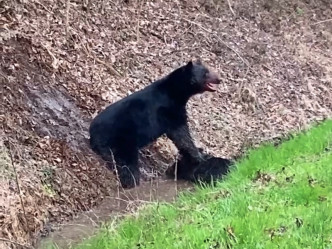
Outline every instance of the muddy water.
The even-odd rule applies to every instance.
[[[148,182],[142,182],[140,186],[132,189],[119,191],[111,196],[105,198],[100,205],[87,212],[82,213],[68,223],[61,225],[59,229],[51,233],[45,238],[41,239],[38,243],[36,248],[41,249],[46,249],[52,243],[58,248],[68,248],[73,245],[94,234],[99,228],[101,223],[109,220],[117,215],[132,211],[133,210],[140,205],[154,201],[165,201],[170,202],[174,200],[180,190],[190,190],[194,187],[191,183],[184,181],[176,181],[169,179],[159,179]]]

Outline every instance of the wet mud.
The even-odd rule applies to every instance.
[[[119,215],[133,211],[142,204],[159,201],[160,202],[170,202],[174,201],[180,191],[189,190],[193,190],[193,184],[189,182],[180,180],[176,181],[164,178],[142,183],[141,185],[135,188],[127,190],[122,190],[112,195],[105,198],[100,205],[88,211],[81,213],[71,221],[61,225],[54,231],[50,233],[47,237],[41,238],[38,242],[36,248],[41,249],[50,248],[50,245],[54,245],[57,248],[69,248],[74,245],[91,236],[95,233],[103,222],[106,222]]]

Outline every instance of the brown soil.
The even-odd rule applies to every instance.
[[[284,0],[174,1],[79,1],[73,0],[53,1],[49,0],[9,1],[0,0],[0,69],[1,91],[0,118],[2,126],[0,132],[0,248],[15,248],[18,244],[31,244],[53,224],[70,220],[77,213],[91,208],[116,191],[117,187],[113,174],[105,169],[102,162],[87,147],[87,128],[91,119],[103,107],[141,88],[192,58],[198,57],[220,73],[223,83],[217,93],[207,93],[193,98],[188,107],[191,120],[190,124],[197,144],[216,156],[229,157],[237,156],[246,148],[302,128],[311,122],[331,117],[332,111],[332,2],[328,0],[288,1]],[[140,160],[145,179],[152,179],[161,174],[174,160],[176,152],[173,145],[164,137],[142,151]]]

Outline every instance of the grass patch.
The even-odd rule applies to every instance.
[[[160,203],[142,209],[137,216],[127,217],[115,226],[110,225],[101,229],[100,233],[75,248],[79,249],[98,248],[122,249],[175,248],[290,248],[332,248],[332,150],[331,146],[332,138],[332,120],[328,120],[306,132],[296,135],[276,148],[268,144],[255,150],[249,151],[247,156],[240,161],[224,181],[219,183],[214,187],[198,187],[194,193],[183,193],[174,204]]]

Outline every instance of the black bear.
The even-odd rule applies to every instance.
[[[166,174],[170,177],[175,177],[175,173],[177,178],[177,179],[181,179],[188,180],[194,182],[214,183],[215,181],[220,179],[229,172],[230,167],[234,162],[228,159],[224,158],[214,157],[208,154],[204,154],[202,150],[199,149],[204,159],[198,165],[193,162],[191,157],[187,155],[181,155],[180,159],[167,169]]]
[[[130,188],[139,185],[139,181],[138,150],[152,142],[164,134],[171,139],[178,149],[180,154],[185,156],[191,160],[191,167],[194,167],[204,161],[204,157],[195,145],[190,134],[187,122],[187,117],[186,104],[191,96],[208,91],[213,92],[217,90],[216,86],[220,81],[216,73],[212,72],[199,61],[195,62],[190,61],[185,65],[175,70],[166,76],[152,83],[147,87],[128,96],[112,104],[98,114],[92,122],[89,129],[90,137],[90,145],[93,151],[98,154],[107,162],[109,167],[113,168],[114,160],[121,185],[125,188]]]

